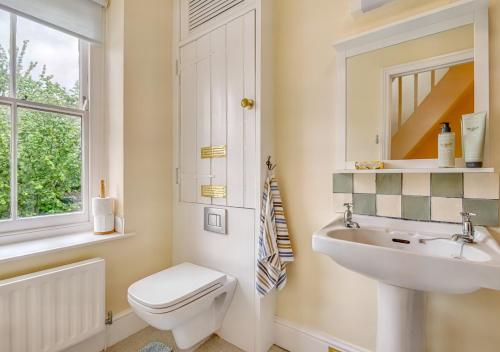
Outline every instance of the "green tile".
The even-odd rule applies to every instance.
[[[429,221],[431,217],[430,208],[430,197],[424,196],[402,196],[402,218],[410,220],[418,220]]]
[[[464,211],[474,213],[477,215],[471,219],[474,225],[493,226],[497,226],[499,223],[498,215],[499,216],[499,200],[475,199],[463,199],[463,205]]]
[[[367,215],[376,216],[376,194],[353,194],[353,213],[361,215]]]
[[[342,174],[333,174],[333,193],[352,193],[353,191],[353,178],[352,174],[349,174],[346,173]]]
[[[463,197],[463,174],[459,173],[455,173],[449,174],[444,173],[442,174],[431,174],[431,195],[437,197],[448,197],[459,198]]]
[[[402,174],[376,174],[376,193],[386,195],[400,195],[402,192]]]

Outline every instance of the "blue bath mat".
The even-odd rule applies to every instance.
[[[138,352],[173,352],[173,349],[165,344],[161,342],[153,342],[141,348]]]

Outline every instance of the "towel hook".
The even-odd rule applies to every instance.
[[[269,171],[271,171],[275,169],[276,167],[276,165],[271,163],[271,156],[268,156],[268,158],[266,162],[266,165]]]

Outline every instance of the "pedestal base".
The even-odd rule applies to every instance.
[[[423,292],[394,286],[385,284],[379,282],[378,287],[378,301],[377,352],[425,352],[425,334],[424,330],[425,308],[425,296]]]

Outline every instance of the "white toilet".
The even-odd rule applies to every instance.
[[[153,327],[162,330],[172,330],[177,346],[182,349],[189,349],[201,342],[220,328],[235,291],[236,279],[220,272],[186,262],[172,267],[142,279],[131,285],[128,290],[128,300],[136,314]]]

